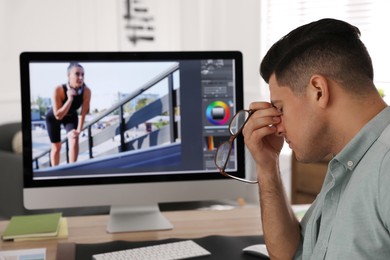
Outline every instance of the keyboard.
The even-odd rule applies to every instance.
[[[211,255],[211,253],[193,241],[191,240],[185,240],[187,241],[174,242],[138,248],[116,251],[105,253],[93,255],[94,260],[126,260],[130,259],[139,260],[172,260],[185,259],[203,256]]]

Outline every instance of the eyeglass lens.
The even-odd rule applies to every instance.
[[[228,142],[224,142],[219,147],[217,151],[216,156],[215,162],[218,168],[222,169],[226,166],[225,165],[229,159],[228,156],[229,158],[231,144]]]
[[[243,110],[241,110],[232,118],[229,129],[231,134],[231,135],[235,135],[239,133],[242,129],[249,115],[249,111]]]
[[[241,110],[233,117],[229,126],[229,130],[232,137],[227,141],[221,144],[218,148],[215,155],[215,162],[216,166],[221,170],[221,174],[243,182],[250,183],[254,184],[259,182],[256,180],[249,180],[238,177],[225,172],[226,165],[228,164],[230,154],[233,148],[233,142],[236,136],[239,134],[251,113],[251,111],[245,110]]]

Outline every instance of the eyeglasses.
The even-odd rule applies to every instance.
[[[230,174],[225,171],[228,163],[231,152],[233,148],[233,142],[242,131],[247,121],[254,111],[252,110],[241,110],[235,114],[232,119],[229,125],[229,131],[231,136],[228,141],[222,143],[218,148],[216,152],[214,160],[217,167],[222,175],[228,177],[233,178],[233,179],[247,183],[252,183],[254,184],[259,182],[250,180],[249,180],[235,176]]]

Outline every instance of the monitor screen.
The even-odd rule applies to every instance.
[[[222,188],[220,194],[209,195],[216,197],[230,196],[228,189],[232,186],[236,197],[240,185],[220,175],[214,163],[214,154],[219,144],[229,138],[228,124],[233,114],[243,107],[242,54],[236,51],[216,52],[75,52],[34,52],[22,53],[20,57],[22,105],[24,176],[24,201],[27,208],[69,207],[76,206],[142,204],[143,193],[163,187],[157,196],[148,195],[147,203],[171,201],[206,199],[190,190],[192,185],[205,188],[215,188],[221,180],[226,189]],[[243,141],[239,139],[235,142],[226,170],[240,177],[245,177],[244,148]],[[77,200],[71,194],[78,190],[91,199]],[[126,198],[127,190],[131,188],[132,196],[139,196],[138,200]],[[93,196],[96,188],[102,194],[109,193],[105,198]],[[121,188],[125,189],[122,194],[111,196]],[[182,196],[187,188],[191,196]],[[68,194],[59,198],[61,193]],[[165,189],[172,186],[172,190]],[[52,192],[53,196],[47,197]]]

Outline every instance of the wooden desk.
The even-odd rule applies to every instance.
[[[73,217],[68,217],[68,222],[69,236],[67,239],[17,242],[0,242],[0,250],[9,250],[39,248],[46,248],[46,260],[54,260],[56,253],[58,243],[68,242],[83,243],[97,243],[118,240],[135,241],[158,240],[170,238],[198,238],[211,235],[240,236],[251,235],[261,235],[262,231],[260,217],[260,208],[253,206],[247,206],[228,210],[197,210],[179,211],[163,212],[164,216],[175,226],[172,230],[164,231],[157,231],[139,232],[108,234],[106,230],[108,215]],[[4,231],[8,221],[0,221],[0,234]]]

